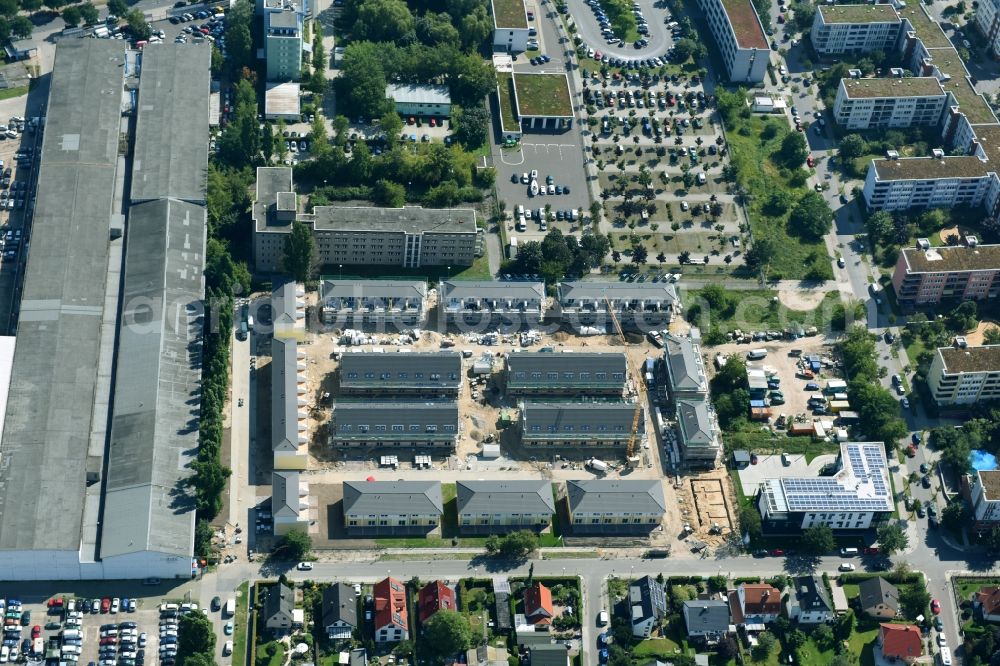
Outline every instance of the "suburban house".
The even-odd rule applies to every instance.
[[[421,353],[388,353],[350,352],[342,354],[339,365],[340,394],[347,396],[397,396],[433,398],[456,398],[461,387],[462,358],[459,352],[440,351]]]
[[[695,399],[682,399],[676,401],[676,412],[681,453],[687,466],[714,468],[722,450],[720,431],[715,411],[706,396]]]
[[[899,597],[899,592],[897,588],[881,577],[876,577],[864,580],[859,585],[859,600],[862,611],[870,616],[882,619],[891,619],[896,617],[900,610]]]
[[[344,481],[343,486],[343,502],[344,522],[347,533],[353,536],[425,535],[438,527],[443,510],[440,481]]]
[[[306,379],[302,373],[305,369],[305,352],[298,350],[298,343],[294,337],[284,339],[274,338],[271,344],[271,442],[274,470],[302,470],[306,468],[308,456],[308,441],[304,434],[306,430]]]
[[[547,527],[556,511],[551,483],[547,480],[517,480],[471,481],[457,480],[456,484],[457,494],[457,508],[459,531],[464,534],[496,534],[526,529],[541,530]]]
[[[637,405],[624,403],[553,403],[527,402],[520,405],[520,416],[521,444],[526,447],[606,447],[623,448],[628,443]],[[637,438],[640,443],[645,436],[645,425],[644,410],[640,407],[640,418],[637,425]]]
[[[768,584],[742,584],[737,589],[728,591],[730,611],[734,625],[744,626],[751,630],[763,630],[765,626],[777,619],[781,612],[781,592],[776,588]]]
[[[524,604],[524,615],[527,621],[534,625],[550,625],[554,614],[554,610],[551,592],[545,585],[537,581],[524,590],[523,600]]]
[[[667,371],[670,396],[675,402],[684,399],[695,400],[700,399],[704,400],[708,394],[708,382],[699,345],[696,340],[688,336],[677,336],[670,334],[663,334],[665,367]]]
[[[569,653],[565,645],[558,643],[542,643],[529,647],[531,666],[568,666],[569,662]]]
[[[688,637],[701,639],[708,643],[716,643],[731,631],[729,606],[725,601],[715,600],[698,599],[683,602],[683,613]]]
[[[884,660],[898,660],[908,663],[912,663],[922,655],[922,642],[920,630],[915,625],[881,623],[877,640]]]
[[[563,320],[577,330],[583,327],[611,327],[612,323],[608,313],[609,304],[620,324],[625,329],[646,331],[666,327],[672,319],[674,307],[678,300],[674,285],[666,282],[650,282],[640,283],[593,281],[563,282],[558,286],[557,299],[562,311]]]
[[[992,586],[984,586],[973,595],[973,608],[985,621],[992,622],[1000,622],[1000,587]]]
[[[629,587],[629,597],[630,619],[633,636],[643,638],[648,638],[654,628],[658,627],[667,610],[666,595],[664,587],[654,578],[647,575],[631,583]]]
[[[453,401],[445,402],[399,402],[338,402],[334,408],[330,429],[330,445],[336,447],[411,447],[445,449],[454,449],[457,440],[459,421],[457,404]]]
[[[307,531],[310,523],[309,502],[309,484],[302,480],[298,471],[283,470],[274,470],[272,474],[272,497],[271,506],[275,536],[284,535],[294,528],[298,528]]]
[[[354,630],[358,627],[357,606],[357,595],[353,587],[344,583],[333,583],[323,590],[322,605],[322,624],[330,640],[347,640],[351,638]]]
[[[797,621],[801,624],[813,624],[829,622],[834,619],[834,609],[832,601],[823,581],[819,576],[801,576],[793,579],[793,584],[789,592],[787,608],[789,618]]]
[[[553,352],[519,352],[508,354],[505,361],[507,395],[514,396],[544,395],[601,396],[622,397],[625,384],[626,362],[624,353],[576,352],[557,353]]]
[[[666,511],[666,505],[660,480],[610,480],[571,480],[566,482],[569,510],[573,532],[577,534],[605,534],[610,533],[647,534],[660,524]]]
[[[374,623],[375,639],[376,643],[396,642],[409,639],[408,616],[405,585],[390,576],[375,584],[373,588],[374,608],[375,612]]]
[[[455,590],[440,581],[432,581],[419,590],[418,599],[418,615],[421,625],[439,611],[455,611],[457,607]]]
[[[294,625],[294,591],[289,587],[281,583],[269,586],[264,605],[264,615],[266,628],[277,634],[290,632]]]
[[[403,328],[423,325],[427,284],[423,281],[379,280],[359,280],[323,279],[320,288],[320,306],[323,323],[341,328],[362,328],[366,326]]]
[[[446,324],[463,328],[497,326],[503,330],[515,330],[525,325],[537,325],[543,317],[546,298],[544,282],[447,280],[441,283],[439,291],[439,307]]]

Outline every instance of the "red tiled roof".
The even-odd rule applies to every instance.
[[[455,593],[450,587],[439,581],[434,581],[424,586],[419,592],[418,603],[418,615],[422,624],[440,610],[456,610]]]
[[[376,612],[375,621],[375,630],[392,625],[399,627],[404,631],[408,631],[407,611],[405,586],[399,581],[388,576],[373,587],[373,594]]]
[[[883,656],[887,658],[914,659],[922,655],[922,641],[919,629],[912,625],[881,623],[880,632]]]
[[[539,582],[535,582],[534,585],[526,589],[524,593],[524,605],[526,618],[534,624],[550,624],[554,613],[552,601],[551,591]]]
[[[984,615],[993,615],[1000,614],[1000,587],[992,586],[983,586],[975,595],[975,602],[982,604],[982,611]]]
[[[742,586],[744,590],[744,614],[754,614],[758,615],[767,614],[776,614],[780,613],[781,607],[781,594],[777,589],[770,585],[764,584],[746,584]]]

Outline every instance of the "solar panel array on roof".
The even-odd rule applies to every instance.
[[[882,445],[877,443],[850,443],[842,446],[842,471],[833,477],[799,478],[780,478],[781,493],[788,511],[812,511],[821,510],[851,512],[878,511],[892,511],[891,491],[887,483],[887,465]],[[777,497],[769,497],[771,505],[776,506],[780,504]],[[771,487],[772,492],[778,489]]]

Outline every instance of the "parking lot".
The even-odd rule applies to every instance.
[[[565,161],[580,159],[581,152],[578,146],[568,143],[529,143],[521,145],[521,150],[516,153],[504,152],[505,159],[514,162],[514,155],[519,155],[522,161],[516,165],[506,162],[499,168],[503,177],[497,179],[497,189],[513,217],[508,223],[511,232],[526,240],[540,240],[550,228],[558,225],[563,232],[580,231],[581,216],[589,216],[589,202],[586,190],[586,181],[582,165],[577,161],[575,169],[561,163]],[[534,214],[526,214],[527,228],[523,231],[516,228],[516,211],[518,204]],[[539,188],[537,195],[532,196],[530,188],[530,176],[534,171]],[[576,222],[563,222],[566,211],[576,210]],[[542,186],[546,187],[546,194],[542,195]],[[559,136],[554,134],[553,139],[559,141]]]

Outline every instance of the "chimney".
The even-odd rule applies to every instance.
[[[973,235],[966,235],[965,238],[966,245],[971,248],[972,247],[976,247],[978,244],[978,238]]]
[[[930,241],[926,238],[918,238],[916,242],[916,246],[918,250],[927,251],[930,247]]]

